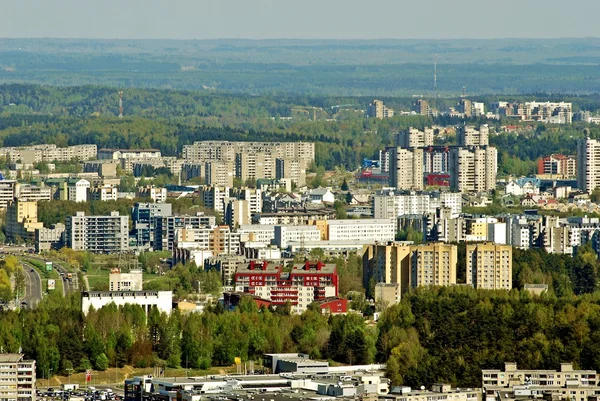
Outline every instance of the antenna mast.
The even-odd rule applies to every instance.
[[[435,54],[434,57],[434,96],[437,100],[437,56],[439,55]]]
[[[118,117],[121,118],[123,117],[123,91],[120,91],[118,92],[119,96],[119,113]]]

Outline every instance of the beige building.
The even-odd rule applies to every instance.
[[[6,208],[9,202],[12,202],[15,196],[15,191],[17,184],[16,180],[0,180],[0,208]]]
[[[466,249],[466,283],[472,285],[476,288],[487,289],[503,289],[508,290],[512,289],[512,245],[503,245],[486,242],[475,244],[467,244]]]
[[[457,247],[456,245],[437,242],[414,246],[411,258],[411,287],[430,286],[446,286],[456,284],[457,262]]]
[[[457,142],[458,146],[485,146],[489,145],[489,126],[485,125],[479,126],[479,131],[472,126],[459,126],[456,131],[457,138]]]
[[[422,147],[426,147],[434,145],[434,128],[426,128],[422,131],[411,127],[411,128],[401,131],[395,134],[395,145],[399,147],[405,148]]]
[[[37,202],[33,201],[21,201],[17,200],[9,203],[7,208],[6,217],[6,235],[9,240],[14,240],[19,238],[26,241],[33,241],[35,238],[35,233],[36,229],[43,228],[43,223],[37,221]]]
[[[516,362],[505,362],[505,369],[482,369],[482,383],[487,401],[497,400],[501,392],[505,399],[534,399],[541,398],[544,394],[544,399],[578,401],[588,401],[590,396],[597,397],[600,393],[600,388],[598,384],[598,376],[595,370],[586,370],[574,369],[572,363],[561,363],[560,370],[518,369]]]
[[[232,161],[211,161],[205,163],[205,179],[206,185],[210,185],[222,187],[233,187],[234,170],[234,166]]]
[[[496,188],[497,161],[497,149],[493,147],[485,147],[474,147],[464,148],[460,147],[450,149],[449,160],[449,167],[451,179],[450,185],[453,190],[461,192],[486,192]]]
[[[423,161],[423,148],[417,148],[405,149],[403,148],[396,147],[388,149],[389,155],[389,185],[400,190],[420,190],[424,188],[423,181],[424,164]]]
[[[6,354],[0,353],[0,400],[5,401],[36,401],[36,360],[25,360],[23,354]]]
[[[577,150],[577,181],[579,189],[590,194],[600,185],[600,141],[587,137],[578,141]]]
[[[275,160],[270,153],[262,152],[257,152],[255,153],[240,153],[236,154],[235,162],[236,176],[244,182],[248,180],[255,180],[261,178],[275,178]]]
[[[127,273],[123,273],[118,269],[112,269],[109,276],[109,291],[142,291],[143,283],[143,277],[142,270],[131,270]]]
[[[363,255],[363,280],[366,289],[373,279],[376,283],[398,283],[400,287],[400,293],[405,293],[411,288],[423,286],[446,286],[456,284],[457,260],[457,246],[440,242],[414,245],[404,242],[391,242],[384,245],[379,244],[368,246]]]
[[[401,288],[399,283],[377,283],[375,287],[375,291],[374,296],[376,304],[384,307],[385,308],[392,305],[399,303],[401,298]]]
[[[242,225],[247,225],[251,223],[251,216],[249,202],[245,200],[239,200],[235,198],[225,198],[223,202],[224,202],[224,222],[232,228],[236,228]]]
[[[382,119],[387,118],[391,118],[394,114],[394,110],[389,108],[384,105],[383,101],[381,101],[376,99],[368,105],[367,112],[367,117]]]

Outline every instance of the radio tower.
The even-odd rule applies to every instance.
[[[437,54],[435,54],[434,59],[434,96],[437,100]]]
[[[121,118],[123,117],[123,91],[120,91],[118,92],[119,96],[119,113],[118,117]]]

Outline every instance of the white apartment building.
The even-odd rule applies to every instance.
[[[88,202],[88,194],[90,187],[90,182],[84,179],[82,179],[77,181],[74,185],[68,187],[67,193],[68,195],[68,200],[76,202]]]
[[[9,202],[13,202],[15,195],[15,188],[18,182],[14,180],[0,180],[0,208],[6,208]]]
[[[469,146],[485,146],[489,145],[489,125],[483,125],[479,127],[479,131],[472,126],[460,126],[456,129],[457,141],[458,146],[468,147]]]
[[[273,244],[281,248],[287,248],[290,241],[291,242],[308,242],[321,240],[321,231],[315,226],[301,226],[283,225],[275,226]]]
[[[85,212],[77,212],[75,216],[67,216],[65,232],[66,246],[77,251],[89,251],[93,253],[112,253],[125,251],[129,248],[128,244],[129,238],[129,216],[120,216],[118,212],[114,211],[108,216],[85,216]]]
[[[251,224],[247,225],[241,225],[237,231],[240,235],[240,242],[251,242],[267,244],[271,244],[275,237],[275,229],[276,225],[260,224]]]
[[[110,185],[103,185],[103,186],[90,189],[90,193],[89,200],[110,201],[117,201],[117,195],[118,191],[117,187],[114,187]]]
[[[247,201],[249,207],[250,213],[258,213],[262,212],[263,203],[262,198],[262,192],[260,189],[246,188],[232,188],[230,191],[230,196],[237,199]]]
[[[350,241],[354,240],[358,241],[367,239],[376,242],[394,241],[396,232],[396,221],[392,219],[349,219],[347,220],[329,220],[327,223],[327,229],[328,233],[327,237],[329,241]]]
[[[404,192],[387,189],[383,189],[373,197],[373,217],[377,219],[394,219],[402,215],[435,213],[436,209],[441,207],[450,208],[453,215],[461,214],[462,209],[462,195],[457,192],[443,192],[439,193],[431,192]]]
[[[497,161],[497,149],[493,147],[471,147],[469,148],[451,148],[449,156],[449,165],[451,180],[451,190],[462,192],[486,192],[496,188]]]
[[[23,354],[0,353],[0,400],[5,401],[36,401],[36,360],[25,360]]]
[[[434,128],[426,128],[422,131],[411,127],[410,128],[399,132],[395,134],[395,145],[399,147],[405,148],[422,147],[426,147],[434,145]]]
[[[142,291],[143,285],[143,275],[142,270],[131,270],[128,272],[121,272],[120,269],[114,269],[110,272],[109,279],[109,291]]]
[[[15,198],[25,201],[33,201],[52,200],[52,192],[51,188],[47,187],[29,185],[25,184],[15,184]]]
[[[407,149],[395,147],[388,149],[389,155],[389,182],[390,186],[400,190],[418,190],[423,189],[424,157],[422,148],[415,148]]]
[[[82,312],[86,317],[92,307],[96,310],[113,303],[118,307],[128,304],[141,306],[148,315],[152,307],[156,307],[160,313],[170,314],[172,309],[173,296],[172,291],[108,291],[104,292],[92,291],[82,292]]]
[[[508,290],[512,289],[512,246],[489,243],[480,243],[476,244],[467,244],[466,249],[466,283],[480,289],[503,289]]]
[[[577,178],[578,188],[586,193],[591,194],[596,187],[600,186],[600,141],[587,137],[578,141],[577,150]]]
[[[100,149],[97,154],[98,160],[114,159],[112,160],[121,159],[142,159],[157,158],[161,158],[161,151],[158,149]]]

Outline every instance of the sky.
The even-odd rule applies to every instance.
[[[0,0],[0,37],[25,38],[33,37],[146,39],[151,38],[191,39],[243,38],[256,39],[295,38],[317,39],[452,38],[513,38],[600,37],[600,25],[596,22],[600,11],[600,0],[481,0]]]

